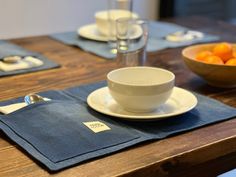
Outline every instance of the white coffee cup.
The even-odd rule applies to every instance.
[[[170,96],[172,92],[174,85],[175,79],[175,75],[171,72],[167,70],[159,68],[151,67],[137,66],[139,67],[128,67],[117,69],[112,71],[107,74],[107,79],[109,91],[111,95],[118,104],[126,110],[132,112],[149,112],[153,111],[166,102]]]
[[[108,12],[107,10],[103,11],[96,12],[95,15],[96,25],[98,30],[102,35],[107,36],[108,36],[110,32],[109,29],[109,22],[113,23],[110,25],[113,26],[111,34],[112,33],[114,36],[116,32],[115,27],[115,21],[120,18],[128,17],[132,16],[131,17],[135,19],[139,17],[138,16],[136,13],[132,13],[132,12],[126,10],[122,10],[114,9],[115,10],[110,10],[110,12],[109,12],[111,17],[109,20],[108,16]]]

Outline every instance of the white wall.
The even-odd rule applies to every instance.
[[[94,23],[94,12],[106,9],[106,0],[0,0],[0,39],[4,39],[47,34],[58,32],[69,31],[75,30],[80,26],[91,23]],[[141,17],[149,19],[157,19],[158,0],[134,0],[134,11],[138,13]]]

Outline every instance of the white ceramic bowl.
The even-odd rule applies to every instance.
[[[171,72],[167,70],[159,68],[149,67],[125,67],[127,68],[122,68],[114,70],[108,73],[107,76],[108,87],[111,95],[118,104],[126,110],[132,112],[150,112],[155,110],[159,106],[167,101],[171,94],[174,86],[175,79],[175,75]]]
[[[100,11],[96,13],[95,12],[95,17],[96,23],[98,30],[102,35],[107,36],[109,35],[109,26],[108,11]],[[136,19],[139,16],[135,13],[131,13],[130,11],[124,10],[111,10],[111,17],[112,29],[112,33],[114,36],[115,32],[115,21],[119,18],[131,17],[130,13],[132,14],[132,18]]]

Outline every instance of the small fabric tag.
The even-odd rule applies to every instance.
[[[93,121],[89,122],[84,122],[82,123],[95,133],[101,132],[103,131],[110,130],[110,127],[109,127],[105,124],[99,121]]]

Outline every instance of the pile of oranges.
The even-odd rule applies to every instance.
[[[226,42],[222,42],[215,45],[211,51],[209,50],[205,50],[198,53],[197,52],[196,59],[197,60],[203,62],[212,64],[229,65],[236,66],[236,51],[233,50],[233,48],[231,44]]]

